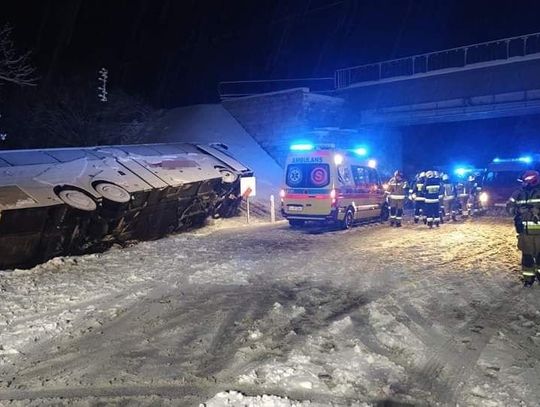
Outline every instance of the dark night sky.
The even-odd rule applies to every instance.
[[[336,68],[522,34],[540,31],[540,1],[491,1],[383,0],[374,1],[332,0],[259,0],[255,1],[157,0],[3,0],[0,23],[9,22],[14,26],[17,44],[34,50],[34,58],[42,79],[40,86],[45,87],[74,76],[95,80],[99,68],[104,65],[110,69],[111,85],[117,85],[129,92],[142,95],[156,106],[164,107],[216,101],[216,85],[218,80],[330,76]]]

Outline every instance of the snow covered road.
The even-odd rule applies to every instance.
[[[28,271],[0,272],[0,405],[129,405],[286,406],[369,405],[386,400],[422,405],[536,406],[540,392],[540,285],[525,291],[519,282],[519,257],[510,220],[484,218],[440,227],[437,231],[410,224],[399,230],[383,225],[364,225],[349,231],[292,230],[283,224],[222,229],[219,225],[102,254],[56,259]]]

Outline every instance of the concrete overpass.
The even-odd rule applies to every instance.
[[[503,62],[476,64],[465,69],[448,69],[439,71],[434,74],[419,74],[385,80],[354,84],[336,91],[332,93],[346,100],[348,107],[360,115],[359,122],[363,125],[383,124],[405,125],[468,120],[536,114],[540,114],[540,53],[526,57],[508,59]]]
[[[403,58],[336,70],[333,77],[272,80],[222,82],[219,86],[219,92],[223,99],[227,99],[301,87],[308,88],[315,93],[343,98],[351,110],[360,113],[362,125],[385,123],[406,124],[417,124],[444,121],[455,121],[532,114],[540,113],[540,32]]]
[[[540,33],[531,34],[366,65],[338,69],[331,78],[310,78],[264,81],[238,81],[221,83],[219,89],[226,108],[251,132],[255,122],[259,127],[253,135],[277,156],[281,157],[283,153],[271,144],[283,143],[283,135],[287,133],[287,128],[281,125],[286,122],[288,112],[303,120],[302,127],[308,129],[322,123],[310,123],[308,113],[312,112],[311,118],[323,117],[318,111],[330,111],[325,105],[340,106],[334,115],[325,115],[324,125],[357,129],[378,138],[380,144],[391,143],[396,154],[403,149],[395,146],[401,143],[401,135],[407,134],[407,128],[438,123],[452,123],[483,119],[496,119],[512,117],[540,117],[540,100]],[[263,109],[261,101],[271,98],[276,99],[272,91],[279,91],[280,98],[286,98],[287,91],[293,95],[297,90],[290,89],[302,85],[304,92],[303,100],[308,100],[307,93],[325,95],[323,99],[317,99],[304,114],[292,110],[284,104],[280,117],[267,117],[265,126],[260,126],[263,121],[256,116],[265,117],[271,114],[267,106]],[[390,163],[399,167],[399,161]]]

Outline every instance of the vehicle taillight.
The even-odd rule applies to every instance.
[[[330,196],[332,205],[335,205],[337,201],[336,197],[337,195],[336,190],[334,189],[332,189],[330,193]]]

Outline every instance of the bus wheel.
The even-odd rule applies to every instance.
[[[344,218],[341,222],[341,228],[344,230],[350,229],[352,227],[354,219],[354,213],[352,209],[350,208],[348,208],[345,214]]]
[[[101,182],[95,185],[95,190],[104,198],[110,201],[115,203],[122,204],[128,203],[131,199],[130,193],[123,188],[117,185],[111,183],[105,182]]]
[[[303,225],[304,227],[305,222],[304,220],[292,219],[288,221],[290,222],[289,223],[292,228],[301,228]]]
[[[66,188],[61,190],[57,194],[58,196],[64,203],[72,208],[87,212],[91,212],[96,210],[97,208],[96,202],[89,195],[79,190]]]

